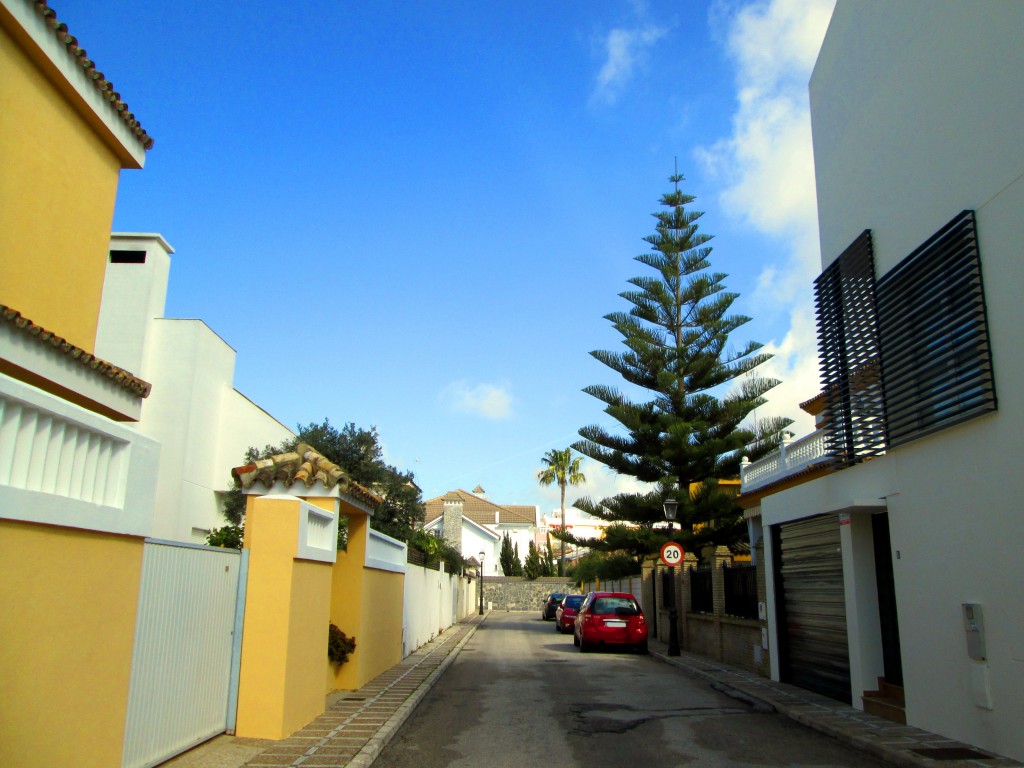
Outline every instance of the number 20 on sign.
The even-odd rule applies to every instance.
[[[681,563],[684,556],[684,550],[679,544],[672,542],[668,542],[662,546],[660,553],[660,558],[663,564],[671,567]]]

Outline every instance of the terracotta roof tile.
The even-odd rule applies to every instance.
[[[373,507],[379,507],[383,502],[382,498],[363,486],[351,480],[345,471],[306,444],[299,444],[293,452],[279,454],[230,470],[240,488],[247,489],[259,482],[269,489],[279,480],[288,488],[300,481],[309,489],[319,480],[328,491],[337,486],[341,492]]]
[[[139,141],[145,150],[152,148],[154,141],[142,127],[114,87],[112,82],[106,79],[101,71],[96,69],[94,62],[88,58],[86,50],[80,47],[76,38],[68,32],[67,24],[58,21],[56,12],[48,6],[47,0],[32,0],[36,12],[43,16],[59,42],[64,45],[70,57],[83,68],[88,78],[92,80],[93,85],[111,105]]]
[[[443,515],[443,504],[445,500],[461,500],[463,504],[463,515],[479,524],[494,526],[496,511],[501,524],[536,524],[536,511],[534,507],[522,505],[498,505],[472,493],[459,489],[426,501],[425,523],[430,523]]]
[[[39,342],[53,347],[62,353],[104,376],[111,379],[119,386],[142,398],[148,397],[153,386],[122,368],[112,364],[72,344],[62,337],[34,323],[14,309],[0,303],[0,322],[6,322],[22,333],[35,338]]]

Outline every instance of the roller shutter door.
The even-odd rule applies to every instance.
[[[777,599],[779,626],[780,669],[782,680],[847,703],[851,702],[851,690],[845,600],[839,524],[837,515],[824,515],[778,526],[774,537]]]

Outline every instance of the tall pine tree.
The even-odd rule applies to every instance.
[[[621,376],[629,386],[629,394],[614,386],[594,385],[583,390],[605,404],[604,412],[622,426],[610,431],[596,424],[582,428],[573,449],[619,473],[653,485],[647,492],[621,494],[598,501],[584,497],[574,506],[605,520],[635,524],[615,527],[615,536],[608,540],[569,541],[593,548],[629,552],[638,557],[656,550],[664,540],[662,504],[666,498],[675,498],[679,503],[675,539],[691,551],[708,544],[732,544],[745,535],[745,526],[731,489],[720,486],[719,480],[737,478],[742,455],[755,459],[775,448],[790,419],[774,418],[750,427],[751,412],[765,402],[764,394],[779,382],[755,374],[754,369],[770,358],[756,341],[734,348],[729,343],[729,335],[751,319],[728,313],[738,294],[724,291],[725,274],[711,271],[709,236],[698,232],[698,221],[703,213],[686,209],[695,198],[679,190],[683,177],[677,173],[669,178],[675,189],[660,198],[663,209],[653,214],[657,220],[656,233],[644,238],[652,249],[634,259],[655,272],[628,280],[633,288],[620,294],[633,307],[605,316],[621,335],[626,351],[595,351],[590,354]]]

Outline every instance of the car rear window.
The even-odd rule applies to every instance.
[[[596,615],[607,615],[615,613],[617,608],[623,608],[632,611],[639,612],[639,608],[635,600],[629,598],[617,597],[603,597],[595,599],[590,612]]]
[[[586,597],[583,595],[567,595],[563,602],[563,606],[571,608],[578,609]]]

